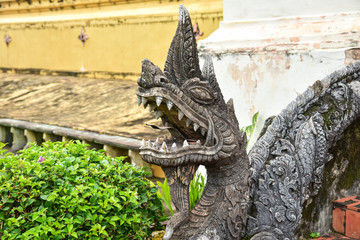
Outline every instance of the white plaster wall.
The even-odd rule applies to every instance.
[[[241,127],[251,124],[251,118],[257,111],[259,114],[258,123],[254,133],[254,138],[251,139],[250,145],[253,144],[262,127],[264,122],[268,117],[279,114],[282,109],[317,80],[321,79],[338,69],[344,66],[344,60],[345,58],[344,49],[338,49],[334,50],[322,50],[306,51],[290,54],[284,51],[261,53],[253,55],[249,54],[228,54],[212,58],[220,87],[226,100],[234,98],[235,111]]]
[[[250,146],[254,143],[266,119],[271,116],[279,114],[282,109],[317,80],[321,79],[344,66],[345,62],[345,50],[360,47],[360,0],[299,0],[224,0],[224,21],[220,23],[220,28],[206,39],[198,42],[200,57],[209,54],[213,58],[215,70],[219,84],[226,99],[233,98],[240,127],[250,125],[252,116],[259,111],[258,125],[250,142]]]
[[[360,10],[360,0],[265,0],[223,0],[224,21],[232,21],[241,19],[244,20],[248,19],[281,17],[296,16],[303,16],[320,15],[332,13],[357,11]]]

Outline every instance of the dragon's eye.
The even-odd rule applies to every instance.
[[[213,102],[214,98],[214,95],[206,88],[202,86],[195,86],[191,88],[190,87],[189,91],[194,99],[195,100],[199,101],[197,102],[205,103],[209,104]]]

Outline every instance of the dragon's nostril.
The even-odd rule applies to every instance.
[[[148,88],[150,87],[150,83],[147,79],[145,74],[144,73],[143,71],[141,75],[141,76],[138,80],[137,82],[139,86],[144,88]]]

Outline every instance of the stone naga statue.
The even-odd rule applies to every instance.
[[[215,76],[213,65],[210,57],[205,57],[204,68],[200,70],[195,38],[190,17],[184,6],[180,5],[180,10],[178,26],[170,47],[163,72],[146,58],[142,63],[142,74],[138,81],[138,103],[155,111],[157,117],[161,117],[164,124],[160,129],[166,129],[172,134],[170,138],[142,141],[140,153],[143,159],[147,162],[161,166],[169,182],[172,200],[176,208],[176,213],[170,220],[166,228],[164,239],[228,239],[242,239],[249,235],[254,239],[292,239],[299,224],[304,201],[311,195],[315,195],[320,187],[324,165],[330,158],[326,151],[350,123],[359,117],[360,101],[359,65],[351,66],[344,70],[334,73],[322,81],[318,81],[277,116],[268,120],[257,142],[248,155],[246,151],[246,134],[240,130],[235,114],[232,100],[225,102]],[[191,211],[189,200],[189,184],[200,164],[206,167],[208,176],[204,192],[196,206]]]

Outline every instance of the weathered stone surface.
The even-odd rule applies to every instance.
[[[178,27],[170,47],[166,63],[164,73],[146,58],[142,64],[142,76],[138,81],[139,89],[137,95],[140,103],[159,113],[166,125],[154,128],[169,130],[172,139],[160,139],[143,141],[140,153],[145,161],[161,165],[169,181],[172,199],[178,212],[170,220],[165,232],[164,239],[243,239],[247,233],[253,240],[274,239],[288,240],[296,238],[296,232],[300,235],[304,234],[305,229],[299,230],[300,224],[308,225],[309,218],[318,227],[322,224],[312,211],[310,202],[320,193],[320,201],[312,203],[323,205],[323,209],[319,208],[320,218],[329,216],[329,210],[321,197],[336,197],[334,188],[345,194],[358,190],[359,175],[357,141],[349,142],[351,137],[340,138],[345,130],[351,126],[349,132],[353,132],[351,124],[358,124],[360,113],[360,62],[348,66],[316,82],[292,102],[278,115],[269,119],[260,136],[248,156],[245,151],[246,137],[239,129],[232,102],[225,103],[216,79],[211,59],[207,56],[202,72],[198,63],[195,38],[192,32],[191,22],[188,12],[181,5]],[[189,209],[189,184],[199,164],[204,164],[208,172],[208,178],[204,193],[194,209]],[[355,170],[347,170],[350,162],[355,165]],[[300,220],[307,210],[310,217]],[[339,148],[350,156],[335,151]],[[203,133],[198,132],[203,127]]]
[[[263,135],[259,138],[249,154],[253,171],[253,190],[252,194],[253,206],[248,227],[250,235],[265,231],[271,232],[281,239],[293,239],[295,234],[298,230],[304,207],[309,199],[317,195],[319,191],[332,192],[328,187],[322,188],[322,182],[328,180],[328,175],[324,175],[324,169],[328,168],[327,163],[333,161],[334,157],[329,150],[341,137],[344,131],[354,122],[358,121],[360,113],[359,80],[360,64],[356,63],[333,73],[321,81],[317,82],[290,104],[277,116],[272,119],[270,124],[263,131]],[[322,217],[330,217],[324,212],[331,212],[331,205],[326,206],[325,202],[317,202],[329,210],[322,210]],[[325,227],[320,224],[313,227],[320,227],[319,231],[325,231]],[[342,186],[341,182],[337,182],[335,186]],[[327,197],[336,197],[331,194]],[[342,166],[345,170],[348,166]],[[301,231],[300,235],[305,234]]]
[[[320,187],[318,195],[311,197],[305,202],[299,229],[298,233],[296,234],[299,238],[308,236],[312,232],[319,232],[322,234],[330,233],[331,229],[332,209],[332,200],[335,200],[354,195],[359,195],[360,191],[360,121],[356,121],[351,124],[334,146],[329,149],[329,153],[333,156],[333,160],[326,164],[324,170],[324,176],[321,189]]]

